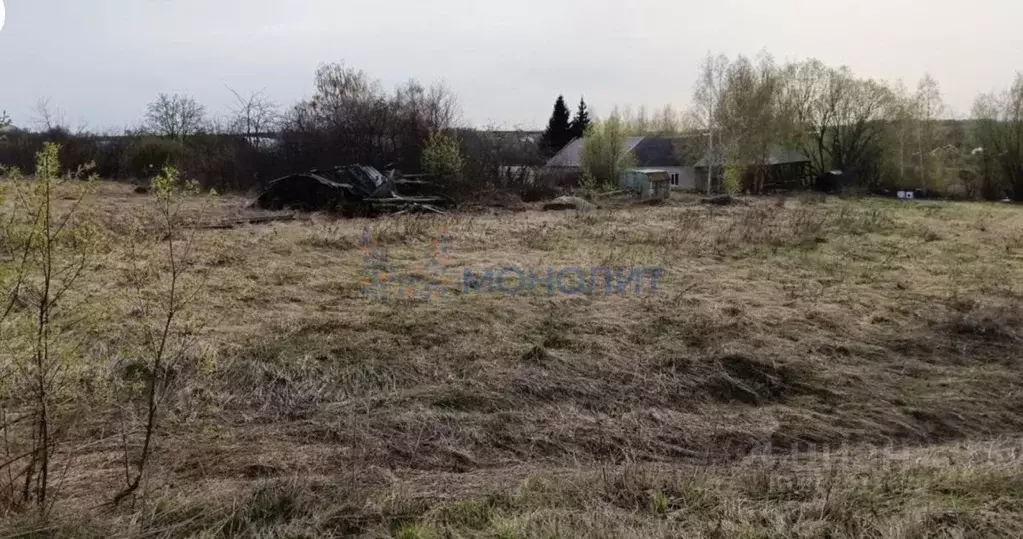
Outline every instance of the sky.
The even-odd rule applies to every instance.
[[[977,93],[1006,89],[1023,66],[1023,2],[1016,0],[711,0],[702,2],[671,0],[0,0],[6,3],[6,23],[0,33],[0,106],[19,125],[32,127],[41,97],[63,112],[68,123],[101,132],[139,125],[147,104],[161,92],[192,94],[214,114],[227,114],[233,98],[228,87],[245,94],[259,90],[283,105],[310,96],[315,68],[324,62],[344,62],[391,86],[413,78],[425,83],[442,82],[459,96],[463,121],[471,125],[529,129],[544,127],[556,96],[563,93],[572,107],[583,95],[598,117],[617,105],[655,109],[669,103],[681,109],[689,104],[699,65],[708,52],[754,56],[766,49],[780,62],[815,57],[832,66],[846,65],[860,75],[905,82],[911,89],[926,71],[938,79],[951,116],[966,117]]]

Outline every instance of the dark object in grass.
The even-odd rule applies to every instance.
[[[714,197],[704,198],[701,201],[702,204],[713,205],[725,206],[734,204],[738,203],[738,200],[729,195],[719,195]]]
[[[439,195],[423,196],[431,184],[422,181],[406,182],[385,176],[371,166],[353,165],[289,175],[270,182],[254,203],[257,207],[269,210],[280,210],[288,208],[300,211],[319,211],[336,212],[348,217],[377,215],[385,213],[443,213],[445,208],[453,205],[452,200]],[[405,196],[399,192],[399,187],[408,183],[421,196]]]

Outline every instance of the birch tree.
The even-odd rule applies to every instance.
[[[891,118],[888,141],[888,156],[893,169],[897,171],[900,185],[905,186],[907,177],[907,161],[911,158],[913,133],[918,122],[918,100],[910,94],[901,80],[892,85],[892,99],[889,117]]]
[[[728,67],[718,108],[714,116],[719,128],[721,142],[719,152],[724,158],[724,164],[742,171],[749,169],[752,174],[752,184],[747,186],[756,194],[763,191],[772,155],[775,150],[783,147],[790,138],[792,119],[782,97],[783,74],[770,56],[765,54],[755,63],[742,55]]]
[[[708,195],[712,192],[714,165],[717,161],[715,149],[715,141],[718,125],[715,116],[718,104],[722,101],[726,75],[729,62],[727,56],[708,54],[701,66],[693,96],[694,110],[694,117],[699,125],[707,131],[707,152],[706,156],[708,165],[706,188]]]
[[[937,119],[944,113],[945,107],[943,102],[939,83],[927,72],[918,83],[916,97],[917,124],[916,129],[919,175],[925,187],[937,187],[935,178],[928,161],[930,152],[939,146],[935,126]]]

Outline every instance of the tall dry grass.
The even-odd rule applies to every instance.
[[[1020,218],[1017,207],[981,204],[900,204],[880,200],[786,199],[716,209],[678,201],[659,207],[625,205],[583,214],[537,212],[348,220],[317,216],[305,220],[197,231],[197,276],[211,276],[195,308],[212,323],[196,345],[202,356],[175,377],[144,506],[98,513],[95,506],[119,483],[118,443],[102,438],[113,426],[100,405],[87,422],[59,517],[46,525],[11,517],[9,530],[26,531],[39,524],[52,536],[672,537],[929,537],[1018,536],[1020,467],[1009,455],[1023,422],[1019,376]],[[504,268],[665,268],[658,290],[634,294],[504,294],[465,289],[462,272]],[[418,274],[444,237],[444,295],[374,301],[364,295],[367,228],[372,249],[387,250],[387,270],[396,276]],[[113,319],[131,320],[131,304],[114,292],[125,263],[114,233],[109,255],[87,277]],[[140,338],[130,322],[88,336],[96,376],[124,376],[112,363]],[[142,201],[104,185],[97,220],[116,233],[116,213]],[[216,219],[245,215],[241,200],[225,199],[213,212]],[[822,457],[850,448],[857,453],[838,466]],[[980,459],[990,439],[998,441],[1000,460]],[[901,449],[872,458],[869,448],[893,445]]]

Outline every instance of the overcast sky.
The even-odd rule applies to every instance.
[[[227,85],[244,93],[264,89],[275,101],[287,103],[310,95],[314,68],[322,62],[343,61],[390,85],[413,77],[425,82],[442,81],[459,95],[465,120],[478,126],[493,122],[509,127],[542,127],[559,92],[573,104],[584,94],[598,115],[617,105],[659,107],[669,102],[682,107],[689,102],[698,65],[707,52],[754,55],[766,48],[780,61],[814,56],[832,65],[847,65],[860,74],[893,80],[901,77],[911,88],[926,70],[938,80],[953,112],[964,116],[978,92],[1006,88],[1023,65],[1023,3],[1018,0],[721,0],[268,0],[3,0],[7,6],[6,24],[0,34],[0,104],[19,125],[31,124],[37,99],[46,97],[76,124],[82,120],[95,130],[137,125],[149,100],[162,91],[195,94],[213,113],[224,113],[231,99]]]

